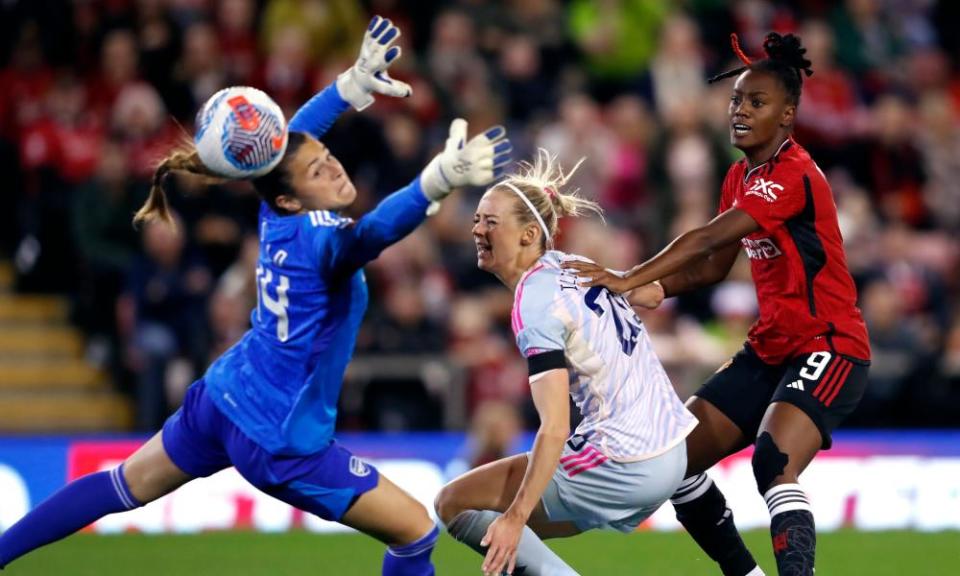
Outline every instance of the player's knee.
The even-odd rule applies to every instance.
[[[122,478],[131,493],[141,502],[148,502],[152,500],[152,492],[154,492],[152,485],[153,481],[151,476],[155,473],[146,467],[141,466],[136,463],[127,462],[122,467]]]
[[[431,532],[436,525],[429,515],[426,507],[417,502],[416,511],[411,510],[408,517],[409,521],[401,534],[397,534],[396,544],[402,546],[417,542],[423,539],[425,535]]]
[[[434,506],[436,514],[445,524],[449,524],[454,518],[464,510],[459,497],[456,483],[452,482],[444,486],[437,495],[434,501]]]
[[[765,493],[773,483],[776,478],[783,475],[789,461],[789,457],[779,449],[772,436],[768,432],[764,432],[757,439],[752,460],[752,466],[758,489],[761,494]]]
[[[146,504],[172,491],[184,483],[185,479],[182,473],[169,470],[162,467],[151,467],[136,463],[127,463],[123,464],[122,471],[123,479],[130,492],[139,502]]]

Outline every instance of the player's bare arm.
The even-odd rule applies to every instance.
[[[663,286],[658,280],[651,283],[634,289],[624,294],[631,306],[649,309],[654,309],[658,307],[665,298],[665,291]]]
[[[728,275],[735,262],[740,250],[739,242],[733,242],[714,251],[710,255],[659,281],[664,293],[664,298],[678,295],[720,282]]]
[[[538,504],[551,477],[558,466],[564,443],[569,435],[569,407],[568,394],[569,376],[565,369],[553,369],[538,375],[531,384],[532,397],[541,421],[534,443],[529,463],[519,489],[512,503],[503,515],[491,524],[480,545],[489,547],[481,570],[486,574],[500,574],[505,568],[507,573],[512,573],[516,562],[516,551],[523,527]]]
[[[716,252],[738,241],[749,234],[758,230],[759,226],[753,218],[745,212],[732,207],[718,216],[706,225],[683,234],[676,239],[658,254],[646,262],[635,267],[622,276],[608,270],[596,264],[577,261],[564,262],[563,267],[578,270],[584,286],[593,286],[602,285],[613,291],[621,293],[679,273],[687,267],[709,258]]]

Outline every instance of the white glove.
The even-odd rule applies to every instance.
[[[506,129],[501,126],[495,126],[467,141],[467,121],[463,119],[455,119],[451,124],[444,151],[435,157],[421,173],[421,186],[426,196],[434,202],[441,200],[449,194],[453,188],[467,185],[480,186],[488,185],[501,176],[511,159],[512,145],[506,137]],[[435,211],[436,207],[432,206],[427,212]]]
[[[400,30],[388,19],[384,19],[379,16],[373,16],[363,40],[359,57],[353,66],[338,76],[336,83],[337,89],[341,97],[359,111],[364,109],[374,102],[373,92],[396,97],[409,97],[413,91],[408,84],[392,79],[386,72],[389,67],[401,54],[401,48],[392,44],[400,37]]]

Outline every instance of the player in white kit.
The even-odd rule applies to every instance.
[[[451,535],[485,555],[483,570],[486,574],[560,575],[577,574],[539,540],[600,528],[630,532],[667,500],[682,482],[686,464],[685,438],[698,423],[678,398],[652,347],[645,328],[625,298],[601,288],[584,288],[560,263],[576,257],[552,249],[559,218],[600,210],[595,203],[560,191],[569,178],[546,151],[541,150],[535,162],[488,189],[476,209],[473,231],[480,268],[495,275],[516,294],[511,320],[519,349],[528,362],[532,396],[541,420],[532,451],[487,464],[450,482],[437,497],[436,509]],[[583,417],[573,436],[569,437],[569,397],[573,398]],[[632,302],[644,302],[644,294],[631,294]]]

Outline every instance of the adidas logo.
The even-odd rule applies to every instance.
[[[801,380],[796,380],[787,385],[787,389],[788,388],[796,389],[801,391],[805,391],[805,389]]]

